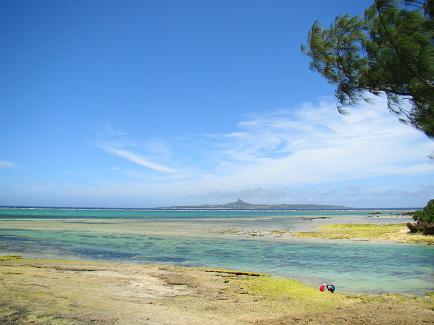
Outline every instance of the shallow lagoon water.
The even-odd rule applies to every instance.
[[[337,241],[284,240],[280,238],[242,237],[229,234],[223,230],[300,229],[326,223],[357,222],[379,222],[379,218],[373,218],[365,211],[194,211],[163,211],[85,210],[47,210],[48,217],[43,218],[45,210],[38,210],[0,209],[0,251],[4,253],[13,252],[31,256],[125,261],[139,263],[169,263],[188,266],[220,267],[262,272],[299,279],[315,285],[323,282],[335,284],[338,290],[360,292],[382,292],[423,293],[434,289],[434,247],[414,245]],[[385,213],[380,222],[404,222],[407,218]],[[326,216],[331,218],[310,221],[302,220],[306,216]]]

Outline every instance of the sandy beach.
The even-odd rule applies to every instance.
[[[381,295],[362,295],[339,293],[322,293],[317,289],[293,280],[271,277],[257,273],[201,268],[190,268],[162,265],[142,265],[122,263],[62,260],[4,258],[0,258],[0,320],[2,324],[209,324],[286,324],[290,323],[305,324],[424,324],[434,322],[434,295],[417,296],[385,294]]]

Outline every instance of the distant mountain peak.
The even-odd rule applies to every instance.
[[[348,207],[333,205],[304,204],[254,204],[246,202],[239,198],[237,201],[224,204],[207,205],[191,206],[180,206],[162,207],[162,209],[225,209],[230,209],[251,210],[255,209],[270,210],[299,209],[307,210],[312,209],[348,209]]]
[[[227,203],[228,204],[223,204],[223,206],[227,207],[240,208],[244,208],[253,206],[253,204],[246,202],[241,199],[236,200],[238,201]]]

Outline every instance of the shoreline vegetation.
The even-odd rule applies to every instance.
[[[307,231],[291,232],[292,235],[299,238],[314,238],[335,240],[338,239],[364,240],[369,241],[390,241],[400,243],[434,245],[434,236],[424,235],[420,233],[410,233],[406,224],[330,224],[316,227],[314,231]]]
[[[29,259],[18,256],[0,256],[0,322],[8,324],[48,323],[63,324],[115,324],[124,323],[169,324],[286,324],[290,323],[309,324],[335,323],[348,324],[420,324],[434,322],[434,292],[421,296],[390,294],[354,294],[321,292],[316,288],[291,279],[273,277],[260,273],[210,268],[186,267],[163,265],[136,264],[74,260]]]

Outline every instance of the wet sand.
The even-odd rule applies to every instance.
[[[390,295],[359,295],[339,293],[322,293],[317,289],[289,279],[279,279],[256,273],[200,268],[190,268],[161,265],[145,265],[105,262],[62,260],[0,258],[0,323],[5,324],[211,324],[395,324],[425,324],[434,322],[434,295],[418,296]]]

